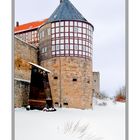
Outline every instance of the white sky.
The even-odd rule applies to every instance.
[[[101,91],[105,91],[107,95],[114,95],[119,88],[125,84],[125,0],[70,0],[74,5],[90,23],[92,23],[94,27],[93,42],[93,69],[94,71],[98,71],[100,72],[101,80],[100,84],[101,88]],[[40,20],[44,19],[49,17],[59,4],[59,0],[15,0],[15,23],[17,20],[21,24],[33,21]]]

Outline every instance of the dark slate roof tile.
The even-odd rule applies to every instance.
[[[60,4],[53,13],[50,17],[48,21],[47,22],[47,23],[50,22],[65,20],[75,20],[84,21],[88,22],[87,21],[82,15],[73,5],[69,0],[62,0],[62,2],[60,2]]]

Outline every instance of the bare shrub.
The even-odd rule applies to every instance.
[[[126,101],[126,91],[125,87],[121,87],[116,93],[116,96],[114,97],[115,101],[124,102]]]
[[[102,138],[98,138],[94,135],[93,134],[90,130],[89,128],[89,124],[88,123],[84,124],[83,124],[79,121],[75,122],[69,121],[71,122],[66,122],[64,125],[64,134],[67,135],[71,135],[79,139],[80,140],[102,140]]]
[[[102,102],[102,103],[97,104],[100,106],[107,106],[107,103],[106,102]]]

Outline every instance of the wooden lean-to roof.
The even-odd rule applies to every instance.
[[[28,63],[40,69],[49,73],[51,73],[51,71],[41,66],[31,62]]]

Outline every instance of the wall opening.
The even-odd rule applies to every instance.
[[[53,78],[56,80],[59,78],[56,76]]]
[[[66,102],[62,104],[68,106],[68,103]]]
[[[75,78],[73,78],[73,82],[76,82],[78,80]]]
[[[59,103],[57,102],[55,102],[55,105],[59,105]]]

